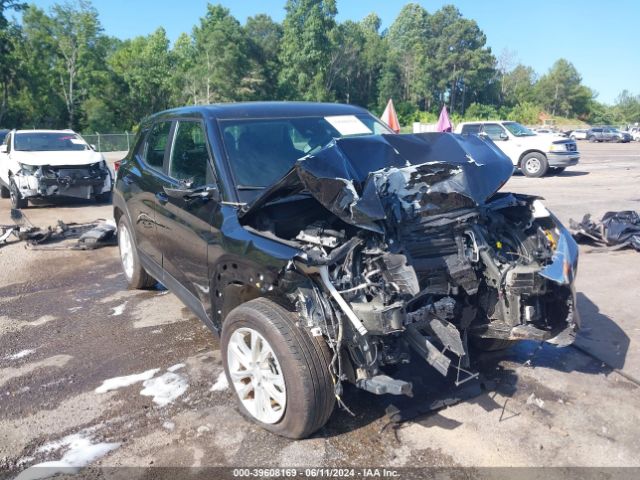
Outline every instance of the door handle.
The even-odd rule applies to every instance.
[[[165,204],[168,202],[169,198],[166,193],[162,192],[157,192],[155,196],[159,203],[164,204]]]

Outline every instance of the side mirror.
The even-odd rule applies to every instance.
[[[8,151],[8,146],[5,144],[1,145],[0,146],[0,153],[5,153],[5,155]]]
[[[500,140],[505,141],[509,140],[509,136],[504,132],[501,132],[499,136]]]

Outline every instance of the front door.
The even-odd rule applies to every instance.
[[[191,198],[165,194],[159,198],[156,208],[156,218],[161,247],[163,254],[163,270],[174,279],[185,288],[205,306],[209,304],[209,285],[207,249],[218,229],[215,225],[215,219],[219,217],[219,203],[213,199],[204,197]],[[198,120],[180,120],[176,122],[164,185],[168,189],[194,188],[208,186],[213,186],[217,188],[207,145],[207,139],[203,123]]]
[[[122,180],[126,185],[129,191],[127,206],[131,216],[131,221],[135,236],[137,248],[160,267],[162,263],[162,256],[158,242],[157,235],[155,207],[158,195],[163,192],[162,187],[163,166],[169,147],[169,140],[172,124],[169,120],[153,124],[145,139],[137,148],[136,154],[136,162],[140,168],[135,167],[122,176]]]

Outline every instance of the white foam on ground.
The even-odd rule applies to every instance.
[[[175,423],[171,421],[165,421],[164,423],[163,421],[162,427],[169,431],[173,431],[175,428]]]
[[[25,349],[15,354],[6,356],[5,359],[10,360],[17,360],[25,357],[34,353],[36,349]]]
[[[111,316],[118,316],[122,315],[125,309],[127,302],[126,302],[122,304],[113,308],[112,307],[113,313],[112,312]]]
[[[64,455],[58,461],[49,461],[34,465],[22,472],[15,480],[33,480],[47,478],[60,473],[67,474],[73,474],[78,473],[80,469],[85,467],[119,447],[121,443],[92,443],[86,432],[67,436],[60,440],[46,444],[37,450],[38,453],[51,453],[61,449],[66,448]]]
[[[185,367],[186,365],[183,363],[179,363],[177,364],[172,366],[167,369],[168,372],[174,372]]]
[[[160,369],[155,368],[141,373],[118,377],[113,378],[103,381],[102,385],[95,389],[95,393],[99,394],[125,387],[141,382],[150,380]]]
[[[168,372],[160,376],[143,382],[144,389],[139,394],[153,397],[153,402],[159,406],[163,407],[171,403],[186,392],[189,386],[185,378],[178,374],[172,372]]]
[[[211,392],[218,391],[223,391],[229,388],[229,384],[226,376],[224,370],[218,377],[216,381],[210,389]]]

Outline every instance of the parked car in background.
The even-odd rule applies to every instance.
[[[561,137],[565,137],[567,136],[565,133],[558,130],[553,129],[549,128],[540,128],[533,130],[536,134],[545,135],[553,135]]]
[[[608,142],[627,143],[633,139],[630,134],[619,130],[617,128],[604,126],[605,127],[593,127],[587,131],[587,138],[589,142]]]
[[[273,102],[186,107],[159,113],[142,122],[137,140],[118,170],[113,201],[123,271],[130,288],[147,288],[160,281],[181,299],[210,329],[219,334],[223,369],[242,413],[267,430],[293,439],[309,436],[327,422],[347,383],[374,394],[414,395],[412,383],[391,373],[396,366],[419,360],[458,384],[478,376],[469,370],[467,340],[484,349],[500,350],[523,338],[562,346],[571,344],[580,325],[573,286],[578,257],[577,243],[537,197],[498,191],[514,171],[510,160],[486,137],[440,133],[396,135],[366,110],[351,105]]]
[[[29,199],[62,196],[88,199],[94,198],[99,202],[107,202],[111,200],[112,184],[111,173],[102,154],[98,153],[79,135],[71,130],[13,130],[7,134],[0,148],[0,197],[5,198],[10,197],[13,208],[27,208]]]
[[[586,140],[587,138],[587,134],[588,130],[586,129],[578,129],[570,132],[569,137],[573,140]]]
[[[539,135],[518,123],[510,121],[490,121],[485,122],[464,122],[459,124],[456,129],[456,133],[469,134],[475,134],[489,137],[512,161],[514,166],[522,171],[527,177],[541,177],[550,171],[558,173],[563,171],[566,167],[576,165],[579,161],[580,156],[575,141],[546,134]]]
[[[10,131],[11,130],[4,129],[0,129],[0,144],[2,144],[3,143],[6,136]]]

